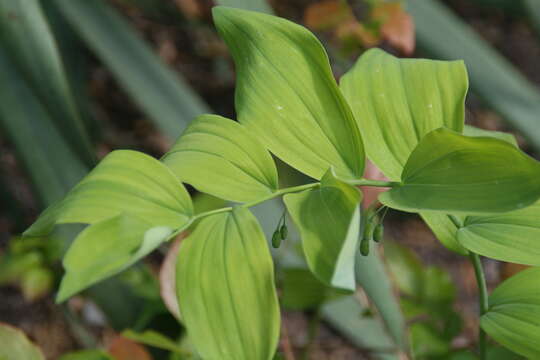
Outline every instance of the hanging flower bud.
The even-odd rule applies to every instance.
[[[369,254],[370,248],[370,239],[366,237],[363,237],[360,244],[360,251],[361,255],[366,256],[370,255]]]
[[[288,234],[288,229],[286,225],[284,223],[280,228],[279,233],[280,231],[280,234],[281,240],[285,240],[287,238]]]
[[[281,234],[279,230],[277,230],[273,233],[272,240],[272,247],[277,249],[278,248],[280,247],[281,241]]]
[[[384,229],[384,225],[381,223],[379,223],[375,228],[373,234],[373,238],[375,242],[380,242],[383,238]]]

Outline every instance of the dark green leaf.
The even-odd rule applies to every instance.
[[[40,4],[39,0],[27,0],[23,1],[0,1],[0,41],[9,51],[9,55],[24,75],[28,83],[45,106],[51,117],[72,148],[77,150],[78,155],[89,164],[94,163],[94,151],[81,119],[69,84],[58,48],[50,27]]]

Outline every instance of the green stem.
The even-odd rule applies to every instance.
[[[351,180],[346,182],[352,185],[364,186],[385,187],[394,187],[399,185],[400,183],[399,182],[385,181],[376,180],[364,179],[359,179],[355,180]]]
[[[479,255],[470,251],[469,255],[472,265],[473,265],[478,286],[480,307],[480,316],[484,315],[489,309],[488,294],[485,277],[481,261]],[[479,324],[479,351],[481,360],[487,360],[486,347],[486,335]]]
[[[271,199],[285,194],[290,193],[297,192],[316,187],[320,186],[319,182],[311,183],[298,186],[291,187],[280,189],[275,192],[264,197],[244,204],[241,206],[248,208],[254,206]]]

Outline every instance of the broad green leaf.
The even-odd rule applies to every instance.
[[[272,359],[276,349],[279,336],[280,321],[279,308],[274,283],[274,273],[272,261],[263,232],[255,218],[246,208],[236,207],[232,211],[213,215],[203,218],[190,236],[182,242],[177,263],[177,293],[183,320],[187,328],[189,336],[202,358],[209,359],[235,360]]]
[[[89,164],[94,163],[94,151],[87,134],[75,103],[73,95],[69,85],[58,47],[39,0],[28,0],[24,1],[0,1],[0,41],[6,48],[14,64],[16,64],[32,88],[45,106],[59,130],[63,133],[65,141],[69,143],[72,148],[77,150],[77,154]]]
[[[234,121],[215,115],[202,115],[194,120],[162,160],[177,176],[181,181],[191,184],[199,190],[227,200],[240,202],[258,199],[269,195],[278,189],[278,181],[276,167],[269,153],[244,126]]]
[[[540,149],[540,128],[538,124],[538,115],[540,111],[540,93],[537,87],[531,82],[503,56],[487,42],[468,24],[461,18],[452,12],[443,2],[435,0],[407,0],[407,11],[413,16],[415,25],[417,42],[422,51],[440,59],[450,60],[457,59],[463,59],[468,69],[471,90],[477,94],[492,108],[499,113],[513,126],[520,130],[536,148]],[[507,4],[519,3],[519,1],[503,1]],[[485,0],[491,3],[495,0]]]
[[[490,137],[505,141],[517,147],[518,147],[517,141],[514,135],[510,133],[501,132],[497,131],[492,131],[483,129],[468,125],[464,125],[463,134],[467,136],[474,137]]]
[[[140,217],[155,226],[167,226],[173,228],[182,227],[193,213],[192,204],[188,194],[181,183],[167,167],[157,160],[149,156],[139,152],[127,150],[118,150],[109,154],[76,186],[68,194],[62,201],[48,208],[24,234],[26,236],[40,236],[47,235],[52,229],[55,224],[74,223],[83,223],[92,224],[123,213]]]
[[[464,118],[464,102],[468,86],[467,73],[462,61],[449,62],[420,59],[399,59],[379,49],[371,49],[363,54],[352,69],[341,78],[340,86],[353,111],[355,117],[364,136],[367,155],[382,171],[390,180],[399,180],[401,172],[410,154],[423,137],[433,130],[443,127],[462,132]]]
[[[165,135],[172,139],[176,138],[187,124],[197,115],[210,112],[207,106],[203,102],[178,75],[169,69],[150,49],[140,38],[130,26],[105,0],[54,0],[58,7],[71,24],[97,56],[111,71],[119,82]]]
[[[46,107],[33,91],[14,63],[10,60],[8,52],[0,45],[0,98],[2,102],[0,109],[0,124],[3,136],[7,137],[17,150],[17,154],[28,173],[42,205],[49,205],[57,201],[87,173],[88,169],[59,131]]]
[[[158,348],[163,349],[182,354],[186,352],[179,344],[165,336],[153,330],[146,330],[141,333],[135,332],[131,330],[127,330],[121,333],[123,337],[124,337],[140,343]]]
[[[505,281],[495,289],[489,298],[489,311],[481,316],[481,327],[493,338],[504,346],[513,351],[528,358],[535,359],[540,358],[540,314],[540,268],[531,268],[521,272]]]
[[[287,209],[300,232],[305,256],[310,269],[320,281],[328,285],[353,291],[356,287],[354,275],[355,256],[357,249],[360,220],[359,204],[361,197],[359,190],[336,179],[329,170],[321,181],[320,187],[314,188],[295,194],[284,195],[284,199]]]
[[[223,7],[215,7],[213,11],[215,24],[228,46],[235,61],[237,74],[236,107],[240,123],[244,124],[269,150],[290,165],[312,177],[320,179],[331,165],[340,178],[358,178],[362,176],[364,167],[364,155],[361,137],[351,111],[339,90],[332,74],[325,50],[315,36],[306,29],[284,19],[260,13]]]
[[[57,302],[62,302],[71,296],[104,279],[112,276],[130,266],[148,254],[169,238],[173,232],[171,228],[164,226],[155,227],[151,223],[139,218],[122,214],[96,223],[88,227],[76,238],[63,259],[63,263],[66,273],[62,280],[57,298]]]
[[[111,356],[104,352],[100,350],[81,350],[83,351],[78,351],[61,356],[58,360],[115,360]]]
[[[486,216],[470,216],[466,218],[464,225],[457,233],[457,238],[460,244],[472,251],[481,255],[503,261],[531,265],[540,266],[540,243],[538,240],[540,237],[540,202],[537,202],[526,208],[498,215]]]
[[[0,323],[0,359],[5,360],[45,360],[44,356],[38,347],[31,343],[24,333],[18,329],[6,324]]]
[[[407,161],[401,177],[402,183],[379,196],[379,200],[387,206],[401,210],[413,212],[424,210],[435,210],[450,213],[475,214],[498,213],[520,209],[535,202],[540,195],[540,164],[509,143],[497,139],[484,137],[467,137],[446,129],[442,128],[433,131],[424,137]]]
[[[467,255],[468,251],[459,242],[457,238],[457,232],[458,228],[450,219],[448,215],[439,212],[429,211],[424,211],[419,214],[429,226],[442,244],[449,249],[463,255]],[[502,132],[485,130],[468,125],[465,125],[463,131],[464,135],[474,137],[490,137],[505,141],[517,147],[517,142],[515,138],[512,134]],[[465,220],[465,216],[456,216],[461,223],[462,224]]]

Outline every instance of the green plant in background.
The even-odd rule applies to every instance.
[[[282,195],[288,211],[299,230],[305,259],[313,275],[325,285],[353,292],[356,288],[355,271],[360,234],[374,217],[371,209],[363,214],[358,206],[362,197],[358,184],[391,188],[378,198],[385,207],[421,214],[447,248],[470,257],[476,269],[481,296],[481,328],[499,342],[519,354],[534,358],[540,355],[534,345],[540,341],[539,299],[534,289],[536,268],[505,282],[488,299],[479,255],[533,265],[540,261],[530,254],[540,250],[533,237],[539,231],[535,204],[540,197],[540,164],[496,134],[463,127],[464,101],[468,85],[464,63],[421,60],[399,60],[377,49],[366,52],[337,87],[322,45],[305,28],[274,16],[222,7],[214,8],[215,24],[233,54],[237,72],[236,108],[239,122],[213,115],[203,115],[194,120],[161,161],[135,151],[113,151],[61,201],[48,208],[23,235],[45,237],[59,224],[74,223],[90,224],[76,238],[64,258],[66,272],[57,297],[60,302],[97,282],[122,271],[180,232],[190,231],[180,248],[177,265],[177,295],[183,322],[198,353],[205,359],[272,359],[276,350],[280,325],[279,307],[274,281],[273,262],[261,227],[249,208]],[[203,192],[237,203],[233,206],[195,214],[191,199],[181,183],[188,183]],[[313,178],[314,182],[280,189],[271,152],[296,169]],[[363,179],[365,154],[389,177],[389,182]],[[484,332],[480,332],[479,355],[485,360],[487,348]]]

